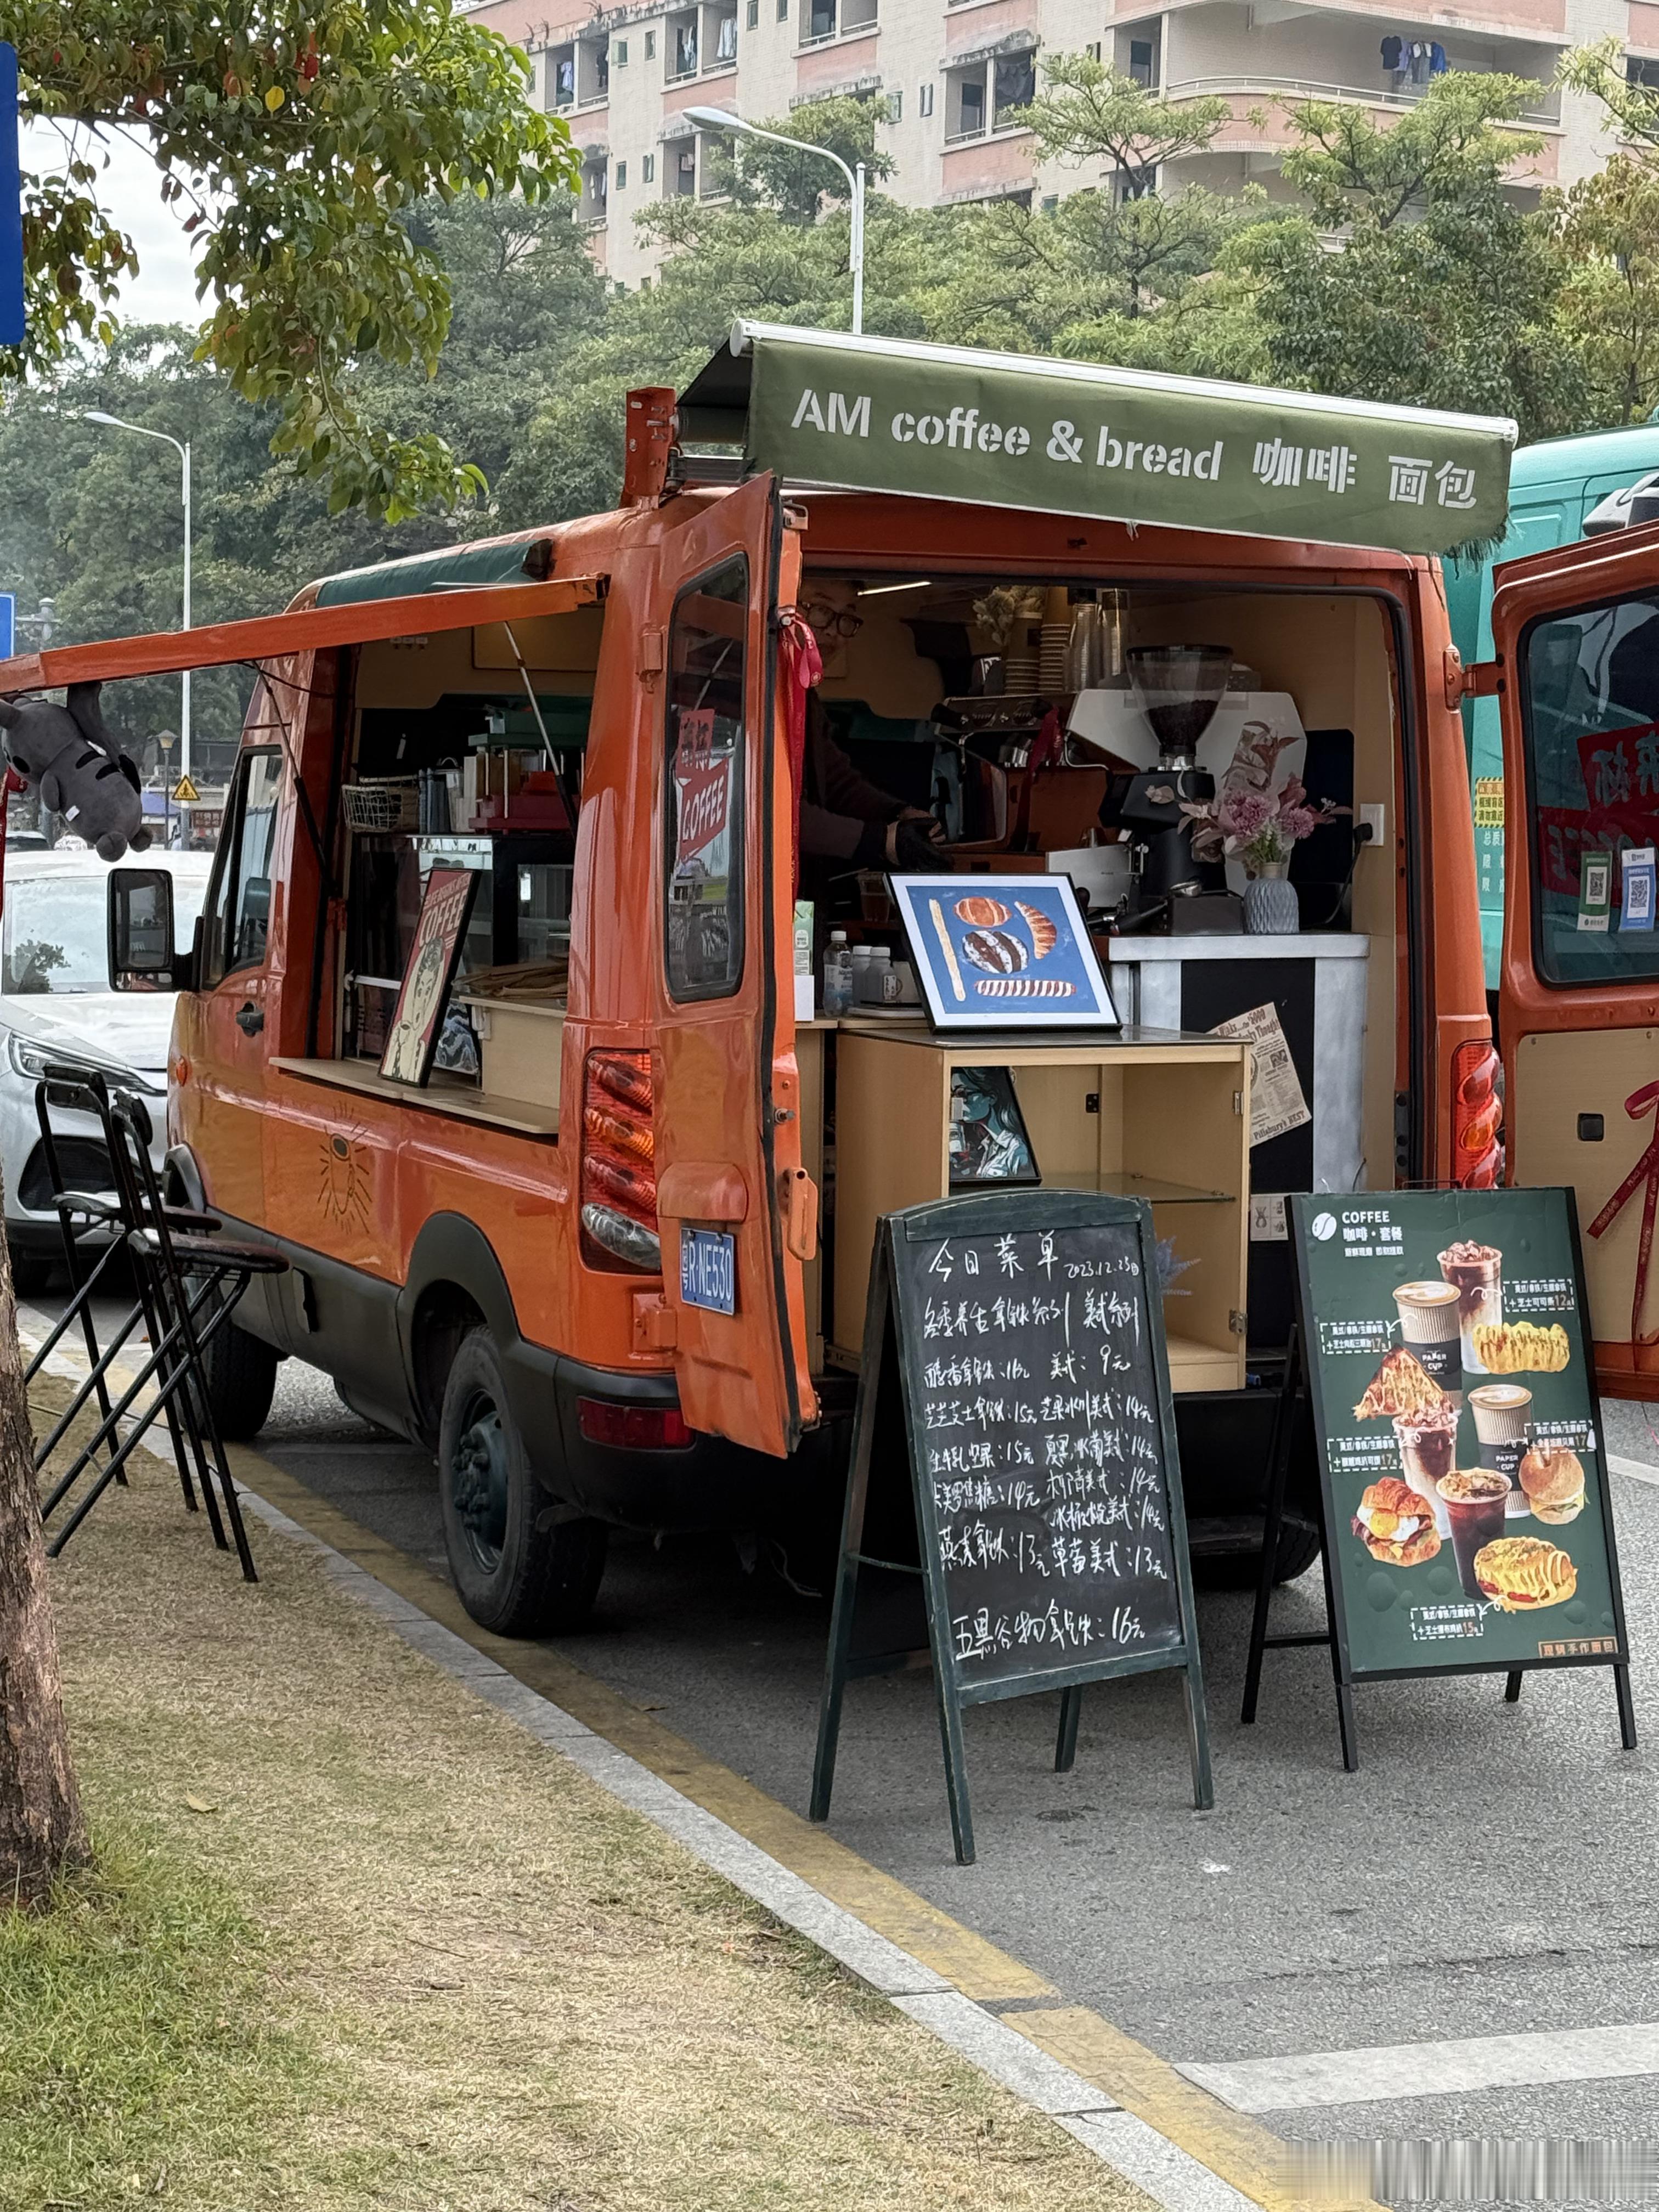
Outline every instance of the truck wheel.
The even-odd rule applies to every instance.
[[[470,1615],[483,1626],[504,1636],[528,1637],[569,1632],[583,1625],[591,1612],[604,1570],[608,1536],[607,1525],[592,1518],[547,1522],[550,1499],[537,1480],[510,1407],[496,1348],[486,1328],[475,1328],[464,1337],[446,1382],[440,1423],[439,1474],[446,1543],[453,1580]]]
[[[241,1443],[253,1437],[264,1425],[271,1408],[280,1356],[273,1347],[228,1321],[221,1326],[207,1346],[203,1358],[208,1395],[222,1438]]]
[[[1261,1547],[1259,1543],[1254,1549],[1231,1551],[1206,1558],[1194,1553],[1192,1571],[1195,1585],[1208,1589],[1257,1589],[1261,1569]],[[1276,1586],[1292,1581],[1306,1571],[1320,1556],[1322,1543],[1318,1527],[1291,1520],[1282,1528],[1273,1579]]]

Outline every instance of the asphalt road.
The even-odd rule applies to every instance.
[[[1499,1676],[1376,1684],[1357,1690],[1361,1771],[1342,1772],[1328,1659],[1322,1650],[1270,1653],[1257,1723],[1237,1719],[1250,1609],[1245,1595],[1200,1593],[1199,1620],[1215,1764],[1215,1810],[1192,1810],[1176,1679],[1152,1674],[1088,1692],[1074,1772],[1054,1774],[1052,1698],[970,1708],[965,1722],[979,1863],[953,1864],[930,1680],[917,1673],[854,1683],[848,1691],[831,1828],[844,1841],[1178,2064],[1243,2069],[1212,2081],[1288,2138],[1605,2136],[1659,2142],[1659,1952],[1654,1842],[1659,1824],[1659,1443],[1643,1407],[1607,1407],[1609,1451],[1653,1467],[1652,1480],[1612,1475],[1644,1750],[1620,1750],[1611,1675],[1601,1668],[1528,1677],[1519,1705],[1504,1706]],[[564,1654],[790,1807],[805,1811],[829,1613],[827,1597],[793,1586],[776,1552],[720,1540],[617,1538],[592,1626],[560,1644]],[[288,1362],[259,1449],[307,1486],[441,1573],[447,1571],[431,1457],[350,1414],[318,1371]],[[1279,1595],[1279,1627],[1319,1626],[1323,1591],[1317,1571]],[[1500,2037],[1522,2042],[1449,2055],[1443,2043]],[[1277,2063],[1339,2053],[1310,2073]],[[1485,2086],[1447,2089],[1463,2068]]]

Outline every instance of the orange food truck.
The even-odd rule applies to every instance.
[[[434,1449],[456,1583],[477,1619],[507,1633],[570,1627],[592,1607],[610,1528],[775,1528],[838,1491],[878,1216],[963,1186],[969,1123],[997,1099],[1030,1180],[1145,1195],[1167,1259],[1165,1308],[1194,1563],[1213,1580],[1257,1573],[1267,1448],[1292,1309],[1285,1194],[1498,1180],[1501,1103],[1483,977],[1457,664],[1435,553],[1502,526],[1512,424],[1071,364],[743,324],[688,391],[631,394],[619,510],[325,580],[271,618],[20,657],[0,666],[0,693],[239,662],[255,678],[210,895],[179,985],[168,1114],[175,1188],[292,1262],[246,1292],[214,1370],[223,1425],[254,1432],[284,1354],[324,1367],[361,1413]],[[913,1000],[884,872],[918,860],[961,893],[976,874],[1073,879],[1121,1023],[936,1030]],[[1583,1027],[1659,1023],[1659,965],[1609,994],[1550,877],[1534,953],[1523,884],[1504,981],[1526,1173],[1576,1171],[1563,993],[1594,982]],[[1300,931],[1242,932],[1237,862],[1167,872],[1206,746],[1218,776],[1297,777],[1328,810],[1291,865]],[[400,989],[435,871],[478,878],[428,1081],[382,1073]],[[1153,745],[1125,669],[1202,649],[1213,691],[1188,707],[1197,749]],[[812,985],[830,928],[870,949],[857,1001],[827,1015]],[[1557,574],[1528,563],[1497,599],[1500,652],[1553,601]],[[1642,1046],[1595,1095],[1615,1182]],[[1311,1522],[1290,1527],[1275,1571],[1300,1572],[1318,1548]],[[134,980],[144,962],[112,907],[112,968]]]

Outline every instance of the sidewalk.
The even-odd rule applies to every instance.
[[[174,2207],[452,2209],[456,2212],[735,2212],[752,2207],[1068,2207],[1142,2212],[1151,2200],[766,1914],[338,1591],[317,1554],[256,1523],[261,1583],[245,1588],[158,1462],[139,1455],[132,1492],[106,1496],[53,1572],[72,1731],[100,1862],[71,1912],[0,1948],[0,2002],[10,2046],[0,2058],[0,2208],[106,2207],[150,2195]],[[129,2033],[130,2052],[93,2043]]]

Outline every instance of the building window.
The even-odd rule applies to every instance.
[[[803,20],[803,36],[805,42],[814,42],[834,37],[836,28],[836,0],[804,0]]]
[[[902,115],[902,90],[896,90],[890,96],[890,121],[894,124],[901,123]]]
[[[1052,194],[1043,197],[1041,202],[1041,211],[1047,215],[1056,211],[1059,203],[1058,195]],[[624,180],[625,164],[619,165],[618,185]]]
[[[1648,89],[1659,89],[1659,60],[1629,55],[1626,58],[1626,79],[1630,85]]]
[[[668,52],[670,77],[676,79],[696,74],[698,69],[699,53],[697,15],[694,13],[670,26],[671,43]]]
[[[573,45],[549,50],[546,65],[546,106],[556,111],[573,105],[575,99],[575,51]]]
[[[585,104],[604,99],[608,96],[610,66],[609,40],[602,39],[579,40],[576,49],[576,93],[578,104]]]
[[[614,66],[621,68],[627,65],[628,58],[628,42],[624,40],[612,41],[611,50],[611,57]]]
[[[1007,128],[1017,112],[1029,106],[1036,97],[1035,56],[1030,52],[996,59],[993,70],[994,106],[992,121],[994,128]]]
[[[1128,75],[1135,84],[1146,88],[1152,88],[1157,83],[1157,48],[1154,40],[1131,39],[1128,48]]]
[[[931,118],[933,112],[934,87],[931,82],[922,84],[919,88],[918,110],[919,116],[923,118]]]
[[[615,168],[615,187],[619,191],[626,190],[628,182],[628,166],[626,159],[621,159],[617,161]]]
[[[776,20],[780,22],[787,22],[789,17],[791,0],[776,0]]]
[[[946,140],[982,136],[986,123],[986,82],[982,64],[976,71],[947,79]]]
[[[738,45],[738,19],[735,12],[717,17],[713,59],[715,64],[729,65],[736,61]]]
[[[696,142],[694,138],[684,142],[676,149],[669,180],[671,192],[676,196],[693,196],[696,188]]]
[[[642,157],[641,167],[642,182],[647,185],[654,182],[655,172],[655,155],[648,154]]]
[[[757,27],[759,18],[759,0],[747,0],[746,21],[747,27],[752,30]]]
[[[647,60],[654,59],[656,52],[656,35],[654,30],[647,30],[644,35],[644,56]]]
[[[1102,41],[1097,40],[1088,44],[1085,50],[1087,58],[1098,64],[1102,59]]]

